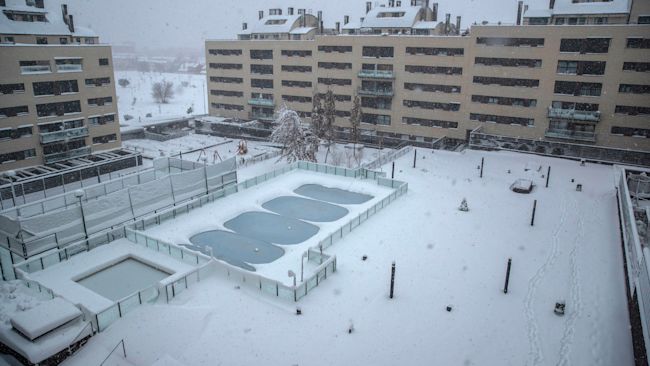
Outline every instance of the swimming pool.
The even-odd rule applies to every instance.
[[[77,283],[106,298],[113,301],[117,301],[153,285],[172,274],[157,268],[156,268],[133,257],[129,257],[91,274],[76,281]]]
[[[337,204],[361,204],[371,200],[373,196],[341,189],[337,188],[326,187],[319,184],[304,184],[293,191],[300,195],[315,199]]]
[[[293,218],[265,212],[257,211],[251,211],[243,213],[232,219],[225,222],[224,226],[229,229],[244,236],[276,244],[293,245],[301,243],[313,236],[319,231],[319,227],[315,225]]]
[[[280,196],[264,203],[262,207],[268,210],[284,216],[315,222],[330,222],[335,221],[347,215],[349,211],[345,208],[333,204],[305,198],[293,196]]]

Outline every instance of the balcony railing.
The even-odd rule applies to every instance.
[[[88,127],[80,127],[76,128],[59,131],[54,132],[42,133],[40,135],[40,140],[43,144],[70,139],[79,138],[88,136]]]
[[[596,142],[596,133],[594,132],[580,131],[560,129],[548,129],[544,132],[546,137],[562,139],[592,142]]]
[[[52,72],[49,65],[34,65],[32,66],[22,66],[20,67],[22,75],[23,74],[33,74],[48,73]]]
[[[548,112],[548,117],[553,118],[570,119],[575,120],[595,122],[599,122],[601,113],[598,111],[585,111],[568,109],[564,109],[549,107]]]
[[[272,99],[252,98],[254,99],[249,99],[248,102],[249,105],[254,105],[263,106],[274,107],[275,105],[274,101]]]
[[[360,95],[373,96],[391,96],[391,98],[394,94],[394,90],[392,89],[379,89],[359,88],[358,90],[358,94]]]
[[[393,71],[379,70],[360,70],[357,77],[364,78],[386,79],[394,79],[394,75]]]
[[[81,148],[75,149],[62,152],[44,155],[44,159],[46,164],[48,164],[63,160],[79,157],[86,156],[91,153],[91,147],[83,147]]]
[[[264,120],[275,120],[275,115],[273,114],[261,113],[257,113],[251,112],[249,115],[251,119]]]
[[[62,65],[57,65],[57,71],[60,72],[79,72],[83,71],[82,66],[81,64],[60,64]]]

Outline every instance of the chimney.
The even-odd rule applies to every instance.
[[[71,33],[74,33],[75,31],[73,16],[72,15],[68,15],[69,19],[68,26]]]
[[[429,6],[429,0],[424,0],[423,4],[422,5],[423,8],[428,8]]]
[[[349,15],[345,15],[344,18],[343,24],[345,25],[349,23]]]
[[[372,2],[366,2],[366,15],[372,8]]]
[[[550,0],[549,7],[549,9],[554,9],[555,0]]]
[[[396,7],[401,7],[401,0],[397,0],[396,3]]]
[[[433,3],[432,6],[432,21],[438,21],[438,3]]]
[[[360,22],[362,25],[365,19],[365,17],[360,17]]]
[[[319,22],[319,26],[320,34],[324,34],[324,27],[323,20],[320,20]]]
[[[294,15],[294,9],[293,7],[289,7],[288,10],[288,15]]]
[[[522,10],[523,6],[523,1],[518,1],[517,15],[516,18],[516,25],[521,25]]]
[[[448,13],[446,14],[445,27],[445,34],[449,34],[450,30],[450,14]]]
[[[338,34],[340,33],[340,22],[336,22],[335,25],[337,35]]]
[[[318,11],[317,13],[317,17],[319,22],[323,20],[322,13],[322,11]]]
[[[242,24],[242,30],[247,30],[247,23],[245,22],[243,23]]]
[[[388,4],[390,8],[391,7],[394,7],[394,0],[389,0]]]
[[[258,19],[260,19],[261,20],[264,16],[264,12],[265,11],[262,10],[258,11]]]
[[[458,35],[460,34],[461,20],[461,16],[457,16],[456,19],[456,34]]]
[[[66,3],[61,5],[62,9],[62,14],[63,20],[66,25],[68,25],[68,12]]]

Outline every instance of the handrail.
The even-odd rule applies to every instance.
[[[122,349],[124,357],[126,360],[126,355],[124,341],[125,340],[121,339],[112,350],[101,363],[100,366],[103,366],[104,364],[113,353],[118,347],[121,343],[122,345]]]
[[[90,336],[92,336],[94,330],[92,327],[92,322],[88,322],[78,333],[73,340],[69,345],[68,348],[69,353],[71,349],[71,348],[78,340],[79,336],[86,330],[88,326],[91,326],[91,332]]]

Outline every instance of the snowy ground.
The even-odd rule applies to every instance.
[[[224,278],[210,277],[176,297],[171,303],[139,307],[94,338],[66,365],[97,365],[121,339],[125,341],[128,359],[112,358],[114,364],[251,365],[524,365],[634,365],[628,316],[612,166],[599,165],[579,166],[578,162],[513,153],[468,151],[456,153],[418,149],[417,169],[412,168],[412,155],[397,159],[395,178],[409,182],[409,192],[328,250],[338,257],[337,272],[297,304],[251,292]],[[530,159],[543,164],[542,173],[533,173],[536,187],[531,195],[513,193],[507,188],[517,178],[527,175],[522,169]],[[396,261],[396,297],[388,300],[390,262]],[[507,258],[514,260],[508,295],[502,292]],[[566,300],[566,316],[555,316],[552,309],[557,300]],[[543,174],[550,163],[552,170],[549,188],[544,188]],[[535,225],[530,227],[530,216],[534,198],[538,200]],[[467,198],[470,212],[460,212],[457,208],[463,197]],[[479,180],[477,166],[485,156],[484,178]],[[583,192],[576,192],[575,183],[583,183]],[[296,305],[301,307],[303,315],[295,316]]]
[[[137,126],[161,119],[188,116],[188,108],[192,107],[194,115],[207,114],[207,94],[205,88],[206,79],[205,75],[163,73],[155,72],[122,71],[115,71],[115,82],[118,101],[118,110],[120,114],[121,127],[127,127]],[[174,84],[174,97],[166,104],[157,104],[151,95],[152,85],[166,79]],[[118,84],[118,79],[127,79],[130,83],[127,87],[123,87]],[[129,115],[134,118],[127,122],[123,115]],[[145,117],[150,113],[152,117]]]

